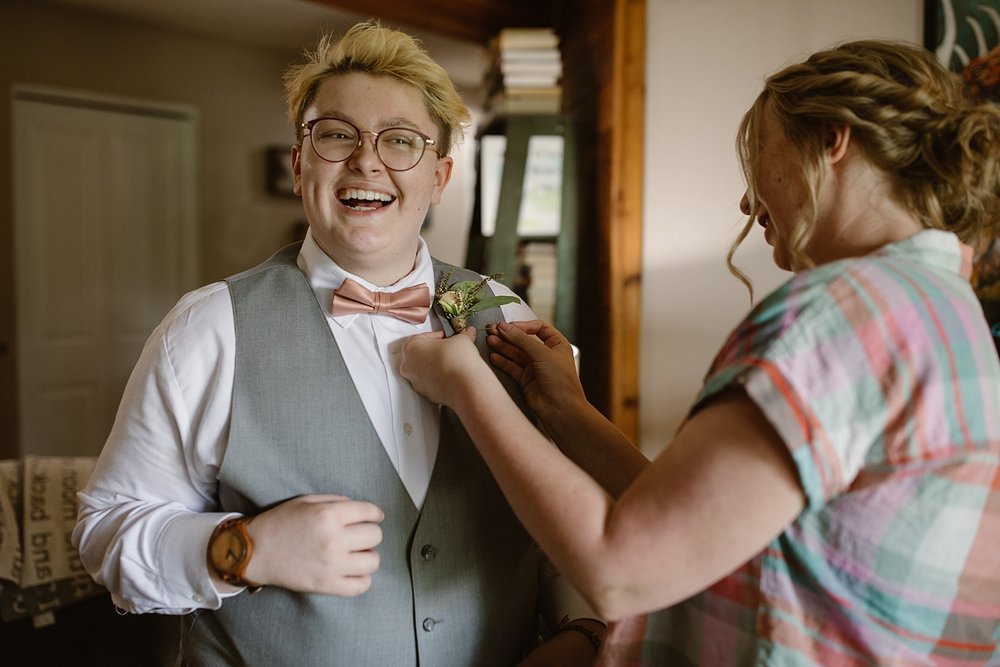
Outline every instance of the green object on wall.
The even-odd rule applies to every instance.
[[[935,52],[939,61],[953,71],[961,73],[970,60],[985,54],[1000,42],[1000,0],[925,0],[924,46]]]

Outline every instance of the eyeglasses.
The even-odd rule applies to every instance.
[[[362,135],[371,133],[377,155],[386,168],[395,171],[408,171],[417,165],[428,147],[438,151],[435,141],[422,133],[412,129],[396,127],[384,129],[377,132],[360,130],[349,122],[335,118],[318,118],[300,124],[304,131],[309,135],[312,146],[319,157],[326,161],[334,163],[345,161],[353,156],[362,144]]]

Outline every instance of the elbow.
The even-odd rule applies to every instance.
[[[696,592],[685,587],[678,587],[660,577],[636,576],[629,575],[626,568],[605,569],[601,572],[589,571],[589,576],[581,578],[578,591],[600,618],[608,622],[615,622],[630,617],[671,606],[685,599]]]
[[[594,591],[582,592],[584,598],[600,618],[608,622],[615,622],[638,613],[634,604],[629,603],[630,597],[623,589],[602,588]]]
[[[581,583],[579,591],[582,596],[600,618],[608,622],[614,622],[633,615],[643,612],[640,589],[619,577],[608,576],[604,578],[594,577],[595,572],[590,572],[591,576]]]

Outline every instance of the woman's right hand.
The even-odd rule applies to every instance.
[[[544,425],[559,410],[564,410],[577,402],[586,403],[586,397],[576,369],[572,345],[557,329],[540,320],[517,322],[503,322],[487,327],[487,342],[493,351],[490,356],[491,362],[518,383],[526,401]]]

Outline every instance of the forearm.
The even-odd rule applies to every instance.
[[[557,567],[593,606],[592,587],[594,565],[603,558],[603,528],[612,500],[608,493],[586,472],[570,460],[529,422],[510,400],[499,381],[494,378],[485,378],[466,390],[454,392],[460,397],[453,406],[490,468],[513,509],[526,528]]]
[[[528,422],[493,376],[478,372],[451,377],[450,404],[461,418],[520,520],[553,562],[602,618],[612,620],[669,606],[695,594],[759,553],[801,510],[804,500],[795,467],[786,447],[767,418],[741,390],[729,391],[701,409],[657,460],[650,463],[617,500]],[[611,451],[623,442],[592,416],[578,421],[579,443]]]
[[[617,427],[600,413],[594,406],[584,400],[570,404],[562,404],[547,413],[543,424],[545,432],[558,446],[562,452],[602,485],[612,497],[616,498],[649,466],[649,461]]]
[[[173,417],[188,411],[172,374],[163,371],[171,366],[146,357],[147,352],[165,350],[165,345],[148,346],[126,389],[116,422],[88,483],[78,495],[79,511],[73,538],[87,572],[110,591],[117,605],[135,613],[149,612],[183,614],[197,608],[217,608],[222,602],[208,575],[205,552],[208,536],[224,514],[214,512],[214,456],[223,420],[201,421],[194,426],[203,440],[191,440],[187,424]]]
[[[157,505],[135,501],[110,505],[101,499],[81,494],[81,511],[73,536],[84,566],[97,582],[108,589],[116,605],[133,613],[184,614],[198,608],[218,608],[222,601],[209,576],[205,555],[208,537],[224,514],[209,513],[203,514],[180,510],[167,504]]]
[[[490,357],[491,363],[502,372],[517,381],[541,428],[563,452],[592,476],[615,498],[647,467],[649,462],[618,428],[606,418],[588,401],[574,362],[574,348],[559,331],[539,320],[527,322],[500,323],[490,331],[487,341],[493,351]]]

